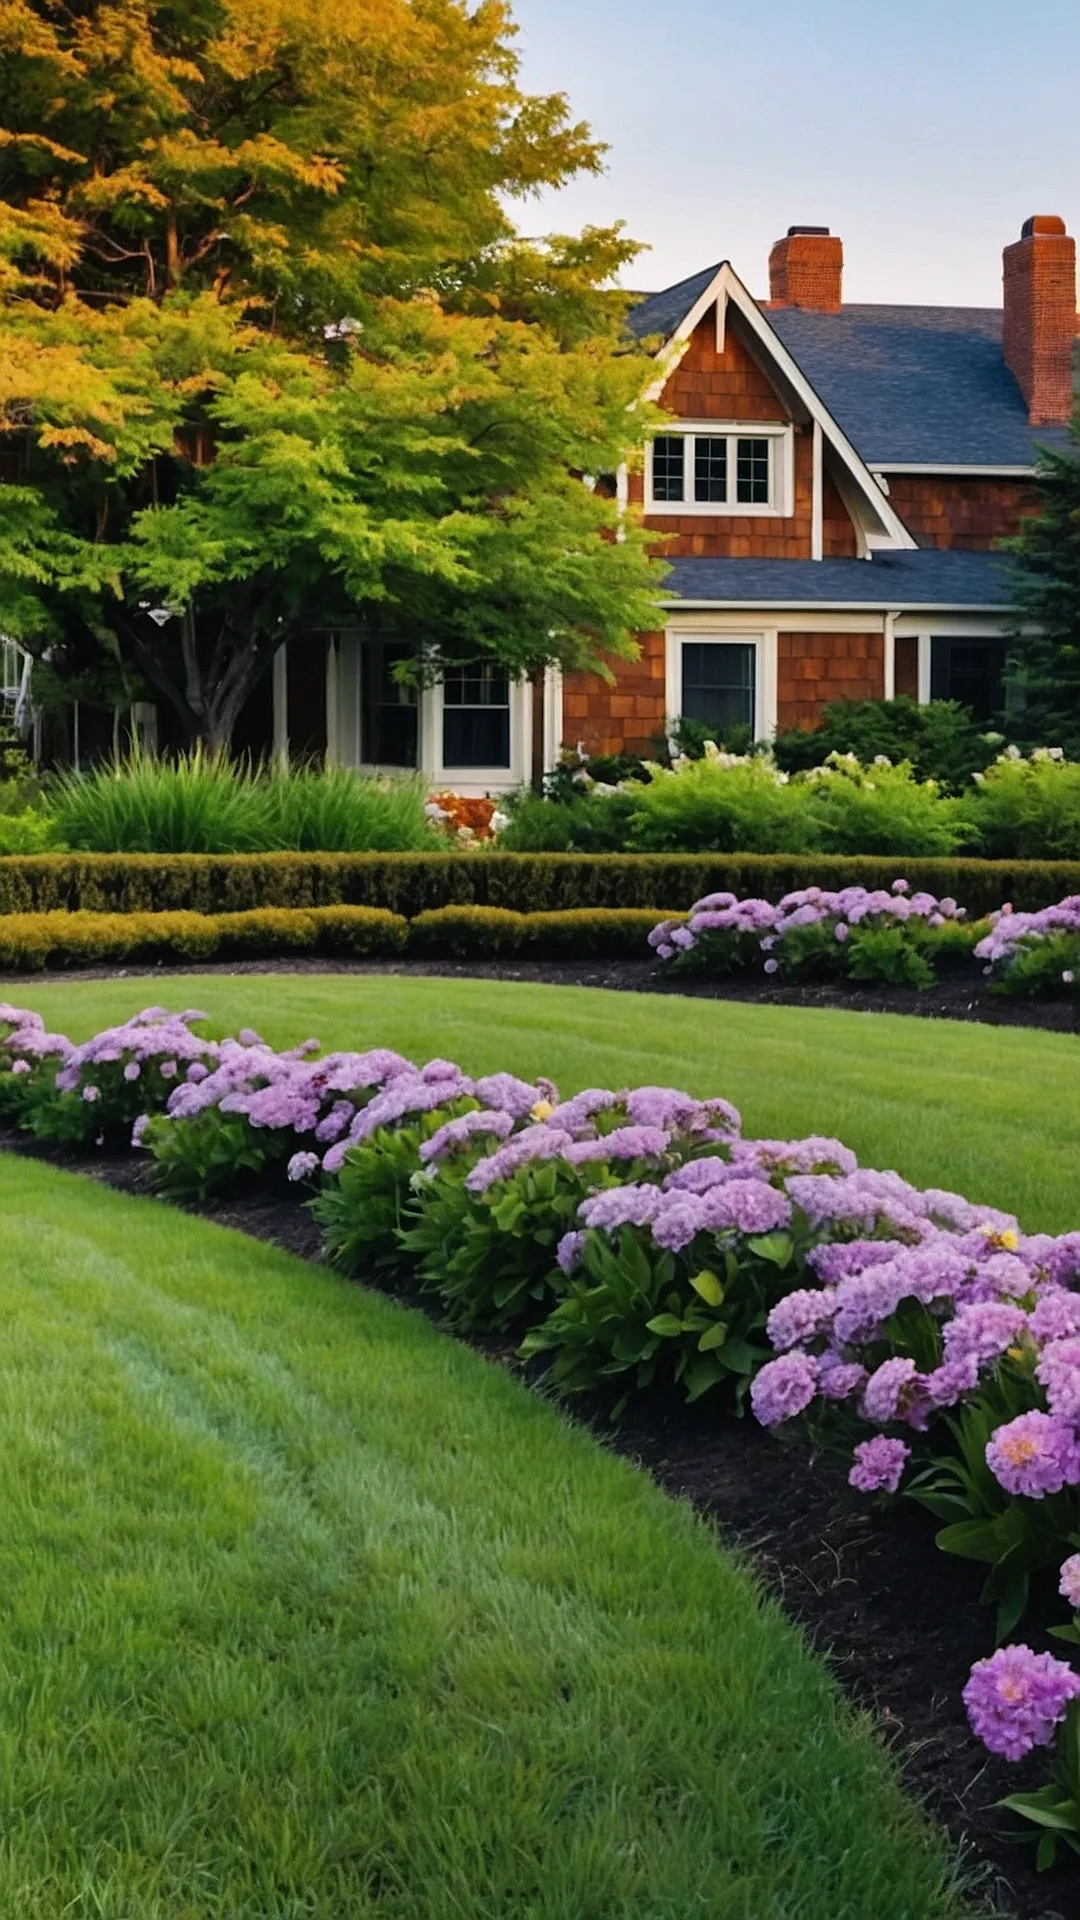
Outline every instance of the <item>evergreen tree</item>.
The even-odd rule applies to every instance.
[[[506,203],[600,166],[603,154],[560,97],[521,92],[508,7],[494,0],[262,0],[0,0],[0,625],[70,675],[102,670],[171,704],[183,739],[227,744],[240,709],[281,643],[320,626],[349,625],[408,642],[418,676],[488,652],[519,674],[551,661],[579,667],[633,652],[633,631],[651,623],[658,572],[639,528],[573,475],[612,471],[642,441],[650,364],[623,334],[624,298],[610,284],[634,250],[617,227],[539,243],[519,239]]]
[[[1071,759],[1080,759],[1080,456],[1045,453],[1040,458],[1036,487],[1040,510],[1025,521],[1021,534],[1009,545],[1016,561],[1015,598],[1021,625],[1011,644],[1008,679],[1011,736],[1028,745],[1060,745]]]

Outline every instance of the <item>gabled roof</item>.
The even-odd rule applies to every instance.
[[[890,463],[1027,467],[1035,464],[1039,445],[1065,451],[1072,443],[1065,428],[1031,428],[1022,393],[1002,354],[1002,311],[993,309],[851,305],[834,314],[795,308],[768,308],[770,321],[826,404],[870,466],[887,468]]]
[[[808,605],[858,608],[877,611],[924,609],[1007,610],[1012,600],[1009,561],[996,553],[917,549],[875,552],[869,565],[859,559],[829,558],[820,561],[755,558],[685,558],[669,561],[671,572],[660,593],[662,603],[716,607],[766,606],[777,609]]]
[[[1073,444],[1065,428],[1031,428],[1023,396],[1002,355],[1002,312],[994,309],[848,305],[838,313],[769,306],[759,309],[839,427],[869,468],[926,466],[1029,469],[1035,464],[1040,445],[1063,452]],[[629,317],[629,326],[639,339],[655,334],[670,340],[708,290],[719,270],[714,266],[662,292],[645,296]]]

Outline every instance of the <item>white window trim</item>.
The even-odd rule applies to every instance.
[[[795,486],[794,463],[794,430],[791,422],[708,421],[677,419],[659,431],[655,438],[682,437],[684,441],[684,499],[676,502],[653,499],[653,439],[647,443],[645,463],[645,513],[649,516],[696,517],[790,518],[794,510]],[[725,438],[732,442],[740,438],[767,439],[770,443],[770,501],[741,503],[736,500],[700,502],[694,499],[694,467],[693,444],[696,437]],[[734,491],[736,482],[736,449],[728,445],[728,490]]]
[[[683,696],[682,673],[682,644],[754,645],[756,651],[754,740],[772,739],[776,734],[778,687],[778,645],[776,629],[727,630],[682,626],[667,627],[665,636],[666,710],[669,719],[681,717]]]
[[[443,691],[440,684],[422,689],[418,701],[418,772],[435,788],[448,788],[468,798],[510,792],[528,783],[532,777],[533,689],[530,682],[510,682],[510,766],[486,768],[461,768],[447,765],[443,758]],[[408,770],[361,761],[361,657],[351,635],[336,636],[327,649],[327,758],[366,775],[391,775]],[[275,658],[273,674],[274,752],[279,758],[288,759],[288,647],[282,647]],[[552,726],[561,733],[561,676],[557,676]],[[545,743],[554,765],[562,741],[551,739]]]

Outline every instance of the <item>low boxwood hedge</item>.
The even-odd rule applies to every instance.
[[[1035,910],[1080,891],[1080,863],[769,855],[625,855],[517,854],[488,852],[479,854],[311,855],[44,855],[0,858],[0,914],[56,911],[110,913],[180,911],[225,915],[265,908],[309,909],[343,905],[378,907],[413,920],[427,911],[456,905],[501,908],[524,913],[596,909],[650,909],[659,901],[682,911],[708,892],[722,890],[774,900],[809,884],[887,886],[902,874],[914,887],[957,898],[974,919],[1010,901],[1018,908]]]
[[[300,953],[376,959],[398,956],[495,960],[519,953],[531,958],[649,957],[647,935],[666,914],[660,909],[577,910],[564,913],[523,915],[508,910],[466,906],[433,910],[410,922],[383,909],[347,906],[305,909],[261,909],[209,916],[184,910],[156,913],[71,913],[13,914],[0,917],[0,969],[19,971],[151,961],[176,964],[241,957],[265,958]]]

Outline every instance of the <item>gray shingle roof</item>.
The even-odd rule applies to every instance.
[[[709,286],[719,270],[719,263],[658,293],[645,295],[628,316],[629,329],[639,338],[659,335],[666,339],[672,334]]]
[[[836,314],[793,308],[767,309],[767,318],[835,420],[869,466],[919,464],[985,467],[1034,465],[1040,445],[1064,452],[1073,444],[1063,428],[1031,428],[1022,394],[1002,355],[1002,312],[995,309],[849,305]],[[639,338],[658,333],[669,338],[719,271],[715,265],[666,290],[646,296],[630,315],[630,328]]]
[[[1022,394],[1002,355],[1002,315],[1001,310],[852,305],[834,314],[792,308],[768,310],[768,319],[829,411],[868,464],[886,466],[889,462],[989,466],[1034,464],[1040,444],[1064,451],[1071,443],[1064,428],[1031,428]]]
[[[1003,556],[989,553],[919,549],[875,553],[870,561],[830,557],[821,561],[747,558],[685,558],[671,561],[671,573],[660,593],[662,600],[781,607],[794,604],[839,605],[886,611],[922,607],[1009,607],[1012,597],[1009,562]]]

